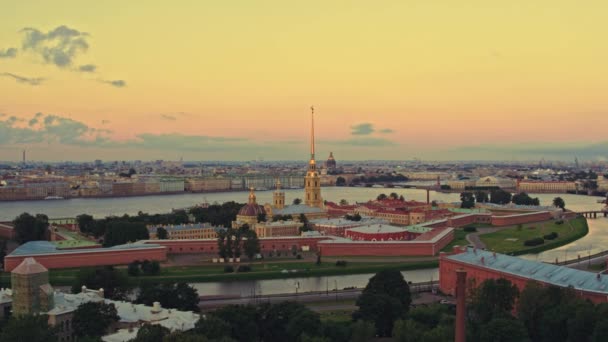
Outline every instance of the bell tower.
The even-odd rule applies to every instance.
[[[273,207],[276,209],[283,209],[285,206],[285,194],[281,189],[281,183],[279,179],[277,179],[275,192],[273,194]]]
[[[311,107],[311,135],[310,142],[311,156],[307,173],[305,177],[305,203],[307,206],[323,208],[323,200],[321,196],[320,177],[316,167],[315,154],[314,125],[314,107]]]

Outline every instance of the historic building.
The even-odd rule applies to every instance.
[[[323,200],[321,194],[321,189],[320,178],[319,173],[316,166],[315,155],[314,126],[314,107],[311,107],[312,111],[311,118],[311,140],[310,144],[311,152],[311,158],[309,162],[308,170],[305,179],[305,198],[304,202],[307,206],[314,207],[323,208]]]
[[[337,164],[335,158],[334,160],[333,152],[330,152],[330,154],[325,164],[326,169],[330,172],[334,171],[337,167]]]
[[[254,192],[254,188],[250,188],[250,192],[247,204],[240,209],[236,219],[233,223],[233,228],[237,228],[242,226],[246,224],[253,229],[258,220],[259,214],[266,214],[265,208],[257,203],[256,196]]]

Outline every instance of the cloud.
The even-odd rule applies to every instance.
[[[368,137],[356,137],[351,139],[339,140],[335,140],[321,141],[322,144],[327,145],[351,146],[364,147],[374,147],[393,146],[397,144],[390,140],[382,138]]]
[[[394,130],[393,129],[385,128],[387,129],[382,129],[377,132],[384,134],[394,133]]]
[[[368,135],[372,134],[375,130],[372,123],[362,123],[355,125],[351,126],[351,134],[354,135]]]
[[[34,86],[37,86],[41,84],[45,81],[45,78],[30,78],[11,73],[5,72],[4,73],[0,73],[0,77],[1,76],[12,78],[19,83],[22,83]]]
[[[79,54],[87,51],[89,47],[87,40],[88,34],[68,27],[64,25],[61,25],[52,30],[45,33],[35,28],[28,27],[21,30],[25,35],[22,42],[22,50],[33,52],[42,58],[45,63],[52,64],[60,68],[65,68],[71,66],[74,60]]]
[[[105,120],[105,119],[101,121],[102,126],[103,125],[108,124],[111,122],[109,120]]]
[[[36,118],[33,118],[29,120],[28,124],[30,127],[35,125],[40,121]]]
[[[15,58],[17,55],[18,50],[15,48],[9,48],[4,50],[0,49],[0,58]]]
[[[78,67],[78,71],[83,72],[88,72],[92,73],[96,71],[97,67],[96,65],[90,64],[85,64],[87,65],[82,65]]]
[[[161,114],[160,117],[165,120],[173,121],[177,120],[176,116],[169,114]]]
[[[121,88],[126,86],[126,81],[122,80],[99,80],[99,82],[103,83],[108,84],[115,87]]]
[[[568,160],[572,160],[575,156],[586,159],[600,160],[608,155],[608,141],[593,143],[576,143],[570,142],[566,143],[556,142],[535,142],[512,144],[493,144],[461,147],[453,149],[449,152],[466,158],[477,157],[481,159],[489,159],[496,160],[511,156],[512,158],[521,159],[536,159],[545,157],[549,159]]]

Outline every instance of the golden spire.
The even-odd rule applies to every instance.
[[[280,191],[281,187],[281,183],[279,178],[277,178],[276,185],[276,190],[279,191]]]
[[[255,188],[254,187],[250,187],[249,202],[249,204],[256,204],[256,197],[254,192]]]
[[[314,128],[314,106],[311,106],[311,140],[310,144],[311,150],[311,158],[309,164],[309,168],[310,170],[314,170],[316,169],[315,156],[315,149]]]

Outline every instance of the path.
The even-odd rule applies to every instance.
[[[500,227],[482,228],[478,228],[478,231],[473,233],[467,234],[465,237],[469,244],[477,248],[482,249],[486,248],[485,242],[484,244],[479,237],[481,235],[492,233],[507,229],[515,228],[518,225],[511,225],[509,226]],[[530,224],[539,224],[543,226],[548,222],[553,222],[553,220],[546,221],[529,223]],[[569,220],[564,220],[570,226],[571,230],[574,230]],[[523,226],[528,225],[527,223]]]

